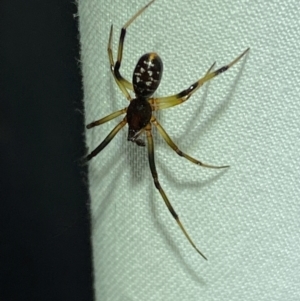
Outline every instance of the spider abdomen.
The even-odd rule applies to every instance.
[[[133,79],[132,79],[134,91],[137,97],[141,96],[146,98],[151,96],[155,92],[159,85],[162,76],[163,68],[163,64],[161,58],[155,53],[146,53],[139,59],[134,70],[133,75]]]

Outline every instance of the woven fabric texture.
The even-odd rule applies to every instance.
[[[89,188],[91,197],[92,235],[96,296],[99,301],[112,300],[217,301],[300,300],[300,198],[300,99],[299,39],[300,17],[298,0],[278,1],[178,1],[157,0],[127,29],[121,73],[130,80],[137,60],[144,53],[154,51],[160,55],[164,63],[163,79],[156,95],[163,96],[181,92],[204,74],[215,60],[218,68],[228,63],[250,46],[250,52],[239,63],[204,86],[184,104],[158,112],[157,118],[172,138],[184,152],[204,162],[216,165],[230,165],[229,169],[221,171],[201,168],[178,156],[154,130],[156,163],[161,184],[195,243],[208,258],[207,262],[200,257],[190,245],[171,216],[153,183],[147,159],[147,149],[127,142],[127,125],[89,165]],[[86,124],[127,106],[128,102],[118,88],[109,69],[107,48],[110,26],[114,25],[113,42],[114,58],[117,51],[120,29],[147,1],[78,0]],[[96,128],[85,131],[87,146],[91,152],[123,117],[119,117]]]

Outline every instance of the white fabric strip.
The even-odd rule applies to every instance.
[[[138,300],[239,301],[300,300],[300,234],[300,185],[300,94],[299,43],[300,14],[298,1],[180,1],[157,0],[129,27],[125,42],[121,73],[130,80],[138,57],[147,52],[156,51],[164,61],[164,76],[156,95],[162,96],[180,92],[202,76],[215,60],[218,67],[227,64],[248,47],[252,48],[247,56],[231,69],[211,81],[182,105],[159,112],[157,118],[181,149],[190,155],[211,164],[232,166],[224,172],[200,168],[175,154],[154,131],[156,163],[161,183],[174,207],[197,246],[209,258],[206,263],[192,248],[169,213],[153,183],[147,159],[147,149],[126,141],[126,126],[99,155],[91,160],[89,167],[89,187],[92,203],[92,235],[96,294],[97,300]],[[109,70],[107,47],[110,25],[114,24],[114,54],[116,58],[120,28],[148,1],[100,0],[78,0],[86,124],[99,119],[128,105],[128,101],[119,90]],[[123,117],[119,117],[103,125],[86,131],[86,139],[89,150],[93,150]]]

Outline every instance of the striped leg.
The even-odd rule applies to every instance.
[[[159,132],[168,145],[180,156],[185,158],[191,162],[198,165],[203,166],[201,167],[220,169],[230,167],[228,166],[215,166],[204,163],[198,160],[191,157],[185,153],[181,151],[178,147],[172,140],[164,129],[157,120],[153,117],[152,116],[151,123],[152,123],[156,126]]]
[[[194,93],[206,82],[212,79],[222,73],[226,71],[240,60],[249,50],[249,48],[248,47],[245,51],[230,63],[216,70],[217,71],[210,72],[211,67],[204,77],[200,78],[197,82],[193,83],[188,89],[184,90],[177,94],[169,96],[151,99],[150,102],[153,108],[153,110],[158,110],[167,108],[175,106],[180,104],[184,102],[189,99],[190,96]]]
[[[121,65],[123,53],[123,48],[126,32],[126,30],[129,26],[138,16],[142,14],[144,10],[154,2],[154,0],[152,0],[146,5],[137,12],[123,27],[120,34],[118,50],[117,59],[116,63],[114,63],[114,61],[112,51],[112,42],[113,26],[111,26],[108,45],[108,53],[110,64],[111,72],[112,72],[116,82],[118,85],[120,89],[130,102],[131,98],[127,90],[126,89],[133,91],[133,87],[132,83],[131,83],[120,74],[119,70]]]
[[[145,132],[146,130],[148,149],[148,156],[151,172],[154,182],[155,186],[158,190],[162,197],[168,209],[175,220],[187,239],[196,251],[206,260],[208,259],[205,256],[196,246],[185,229],[169,200],[161,186],[158,179],[158,175],[156,169],[155,161],[154,156],[154,147],[152,134],[151,129],[151,124],[149,123],[146,127]]]
[[[91,152],[86,158],[87,161],[91,160],[94,157],[104,149],[111,141],[120,130],[125,126],[127,122],[126,117],[108,134],[108,135],[100,144],[100,145]]]

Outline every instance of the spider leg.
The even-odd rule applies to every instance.
[[[205,75],[205,76],[209,74],[212,69],[213,69],[216,63],[215,61],[207,71]]]
[[[86,157],[87,161],[91,160],[94,157],[104,149],[111,141],[120,130],[124,127],[127,122],[126,116],[119,124],[115,126],[115,127],[100,144],[98,147],[97,147]]]
[[[114,77],[115,81],[122,92],[129,101],[131,100],[131,97],[129,93],[126,89],[126,88],[132,90],[133,90],[133,87],[131,83],[127,80],[121,76],[118,69],[115,68],[115,65],[113,57],[112,48],[112,41],[113,29],[113,25],[111,25],[110,33],[109,38],[108,46],[107,48],[110,65],[110,69]]]
[[[173,207],[167,197],[159,182],[154,157],[154,148],[153,139],[151,131],[151,124],[149,123],[146,127],[145,132],[146,130],[148,149],[148,158],[152,176],[154,181],[155,186],[158,190],[162,197],[168,209],[175,220],[187,239],[196,251],[206,260],[208,259],[205,256],[196,246],[185,229]]]
[[[99,120],[93,122],[87,125],[86,128],[89,129],[96,126],[100,125],[109,121],[127,112],[127,108],[125,108],[110,114]]]
[[[182,103],[189,99],[190,96],[194,93],[206,82],[212,79],[222,73],[226,71],[240,60],[249,50],[249,48],[247,48],[244,52],[231,62],[229,64],[222,67],[216,70],[217,71],[210,72],[213,66],[209,69],[205,76],[201,78],[190,86],[189,88],[180,92],[180,93],[169,96],[158,98],[154,98],[149,101],[154,109],[154,110],[158,110],[168,108]]]
[[[152,0],[138,11],[134,16],[132,16],[130,20],[122,27],[119,40],[117,59],[116,63],[114,63],[114,61],[112,53],[112,40],[113,26],[111,26],[110,34],[109,38],[108,47],[108,52],[111,70],[118,85],[121,90],[127,98],[128,100],[132,100],[126,88],[132,91],[133,91],[133,87],[132,83],[131,83],[120,74],[119,70],[121,65],[123,53],[123,48],[126,32],[126,30],[133,21],[147,9],[147,7],[151,5],[155,0]]]
[[[160,134],[169,146],[180,156],[185,158],[193,163],[194,163],[203,167],[210,168],[220,169],[223,168],[227,168],[230,166],[215,166],[204,163],[198,160],[191,157],[185,153],[181,151],[178,147],[172,140],[164,129],[156,119],[157,118],[152,117],[151,122],[152,123],[156,126]]]

